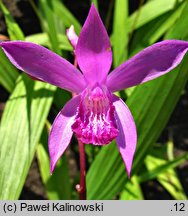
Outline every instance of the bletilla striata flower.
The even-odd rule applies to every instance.
[[[181,61],[188,49],[188,42],[177,40],[168,40],[157,43],[145,49],[118,67],[109,74],[112,62],[112,54],[110,41],[104,26],[94,5],[92,5],[88,16],[79,36],[78,40],[72,42],[75,47],[75,52],[78,62],[79,70],[66,60],[45,48],[36,44],[32,43],[17,41],[0,43],[0,45],[10,60],[17,68],[38,79],[67,90],[71,92],[75,92],[77,96],[73,97],[63,108],[57,116],[52,126],[49,138],[49,149],[51,161],[51,174],[57,162],[66,149],[70,142],[74,132],[78,139],[87,144],[101,145],[105,145],[116,139],[119,150],[125,164],[128,175],[130,175],[133,157],[135,151],[137,139],[136,128],[133,118],[126,104],[119,98],[112,93],[114,92],[143,83],[158,77],[168,72],[178,65]]]

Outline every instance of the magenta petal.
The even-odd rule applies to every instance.
[[[33,43],[17,41],[7,42],[0,43],[0,45],[9,59],[17,68],[38,79],[67,90],[78,93],[83,90],[85,86],[85,82],[82,74],[74,66],[64,59],[56,54],[45,48],[39,45]]]
[[[85,76],[87,81],[91,83],[97,83],[95,82],[101,83],[105,81],[106,81],[106,77],[110,69],[112,61],[112,55],[110,41],[108,35],[99,15],[93,3],[92,5],[89,14],[82,29],[81,33],[79,37],[77,46],[76,47],[76,54],[78,61],[79,66]]]
[[[67,102],[63,109],[61,110],[54,121],[53,125],[52,126],[49,138],[49,143],[50,163],[50,172],[52,173],[54,169],[57,162],[66,149],[70,142],[72,137],[73,132],[71,127],[74,122],[75,117],[77,109],[79,105],[80,100],[80,96],[77,96]]]
[[[188,42],[177,40],[168,40],[161,42],[157,43],[145,49],[117,68],[109,75],[107,81],[107,85],[111,91],[116,91],[124,89],[138,84],[143,83],[158,77],[165,74],[174,68],[179,64],[186,53],[188,49]]]
[[[133,157],[135,152],[137,140],[137,135],[135,123],[131,113],[129,109],[123,101],[119,98],[115,96],[114,95],[114,100],[113,105],[115,106],[117,123],[117,127],[119,131],[119,134],[117,138],[116,139],[117,144],[123,160],[125,164],[128,176],[130,177],[130,174],[132,165]]]

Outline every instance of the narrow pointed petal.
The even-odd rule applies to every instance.
[[[115,96],[114,95],[114,100],[113,105],[115,106],[117,123],[117,127],[119,131],[119,134],[116,140],[120,153],[125,164],[128,176],[130,177],[130,174],[132,165],[133,157],[135,152],[137,140],[137,135],[135,123],[131,113],[129,109],[123,101],[119,98]]]
[[[176,40],[168,40],[161,42],[157,43],[145,49],[117,68],[109,75],[107,81],[107,85],[111,91],[116,91],[120,90],[149,81],[167,73],[177,66],[182,60],[188,49],[188,42],[184,41]]]
[[[96,82],[101,83],[106,81],[106,77],[110,69],[112,61],[112,55],[110,41],[108,35],[99,15],[93,3],[92,5],[89,14],[82,29],[81,33],[79,37],[77,46],[76,47],[76,54],[78,61],[79,66],[85,76],[87,81],[91,83],[95,83]]]
[[[57,162],[64,152],[68,146],[71,140],[73,133],[72,129],[71,127],[74,122],[75,117],[78,105],[79,105],[80,100],[80,96],[76,96],[68,102],[67,103],[64,107],[59,113],[54,121],[53,125],[52,126],[49,138],[49,143],[50,163],[50,169],[51,175],[53,171]]]
[[[0,45],[11,62],[14,65],[19,69],[34,77],[38,79],[67,90],[78,93],[83,90],[85,86],[85,82],[82,74],[74,66],[64,59],[56,54],[45,48],[39,45],[28,42],[14,41],[12,42],[4,42],[0,43]]]

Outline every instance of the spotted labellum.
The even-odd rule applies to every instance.
[[[100,145],[104,145],[108,144],[115,139],[120,153],[125,164],[128,175],[130,174],[132,163],[137,141],[136,127],[133,118],[129,109],[121,99],[113,94],[113,92],[144,83],[167,73],[177,66],[181,61],[188,49],[188,42],[177,40],[168,40],[157,43],[145,49],[109,73],[112,62],[112,54],[110,42],[108,35],[99,15],[94,5],[92,5],[84,25],[78,38],[74,32],[74,28],[68,29],[67,34],[75,50],[74,52],[78,63],[79,69],[60,56],[41,46],[33,43],[18,41],[1,42],[0,45],[11,62],[18,68],[31,76],[76,94],[71,100],[67,102],[56,118],[52,126],[49,138],[49,148],[51,163],[51,174],[57,162],[68,146],[74,133],[79,140],[86,144]]]

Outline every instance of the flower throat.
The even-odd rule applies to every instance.
[[[98,145],[104,145],[110,143],[113,139],[117,137],[118,133],[116,122],[114,117],[114,113],[115,109],[111,101],[111,95],[107,89],[98,85],[93,88],[89,88],[85,89],[81,96],[81,100],[80,104],[78,108],[78,112],[76,117],[75,122],[72,126],[72,130],[76,133],[78,139],[87,144],[92,143]]]

